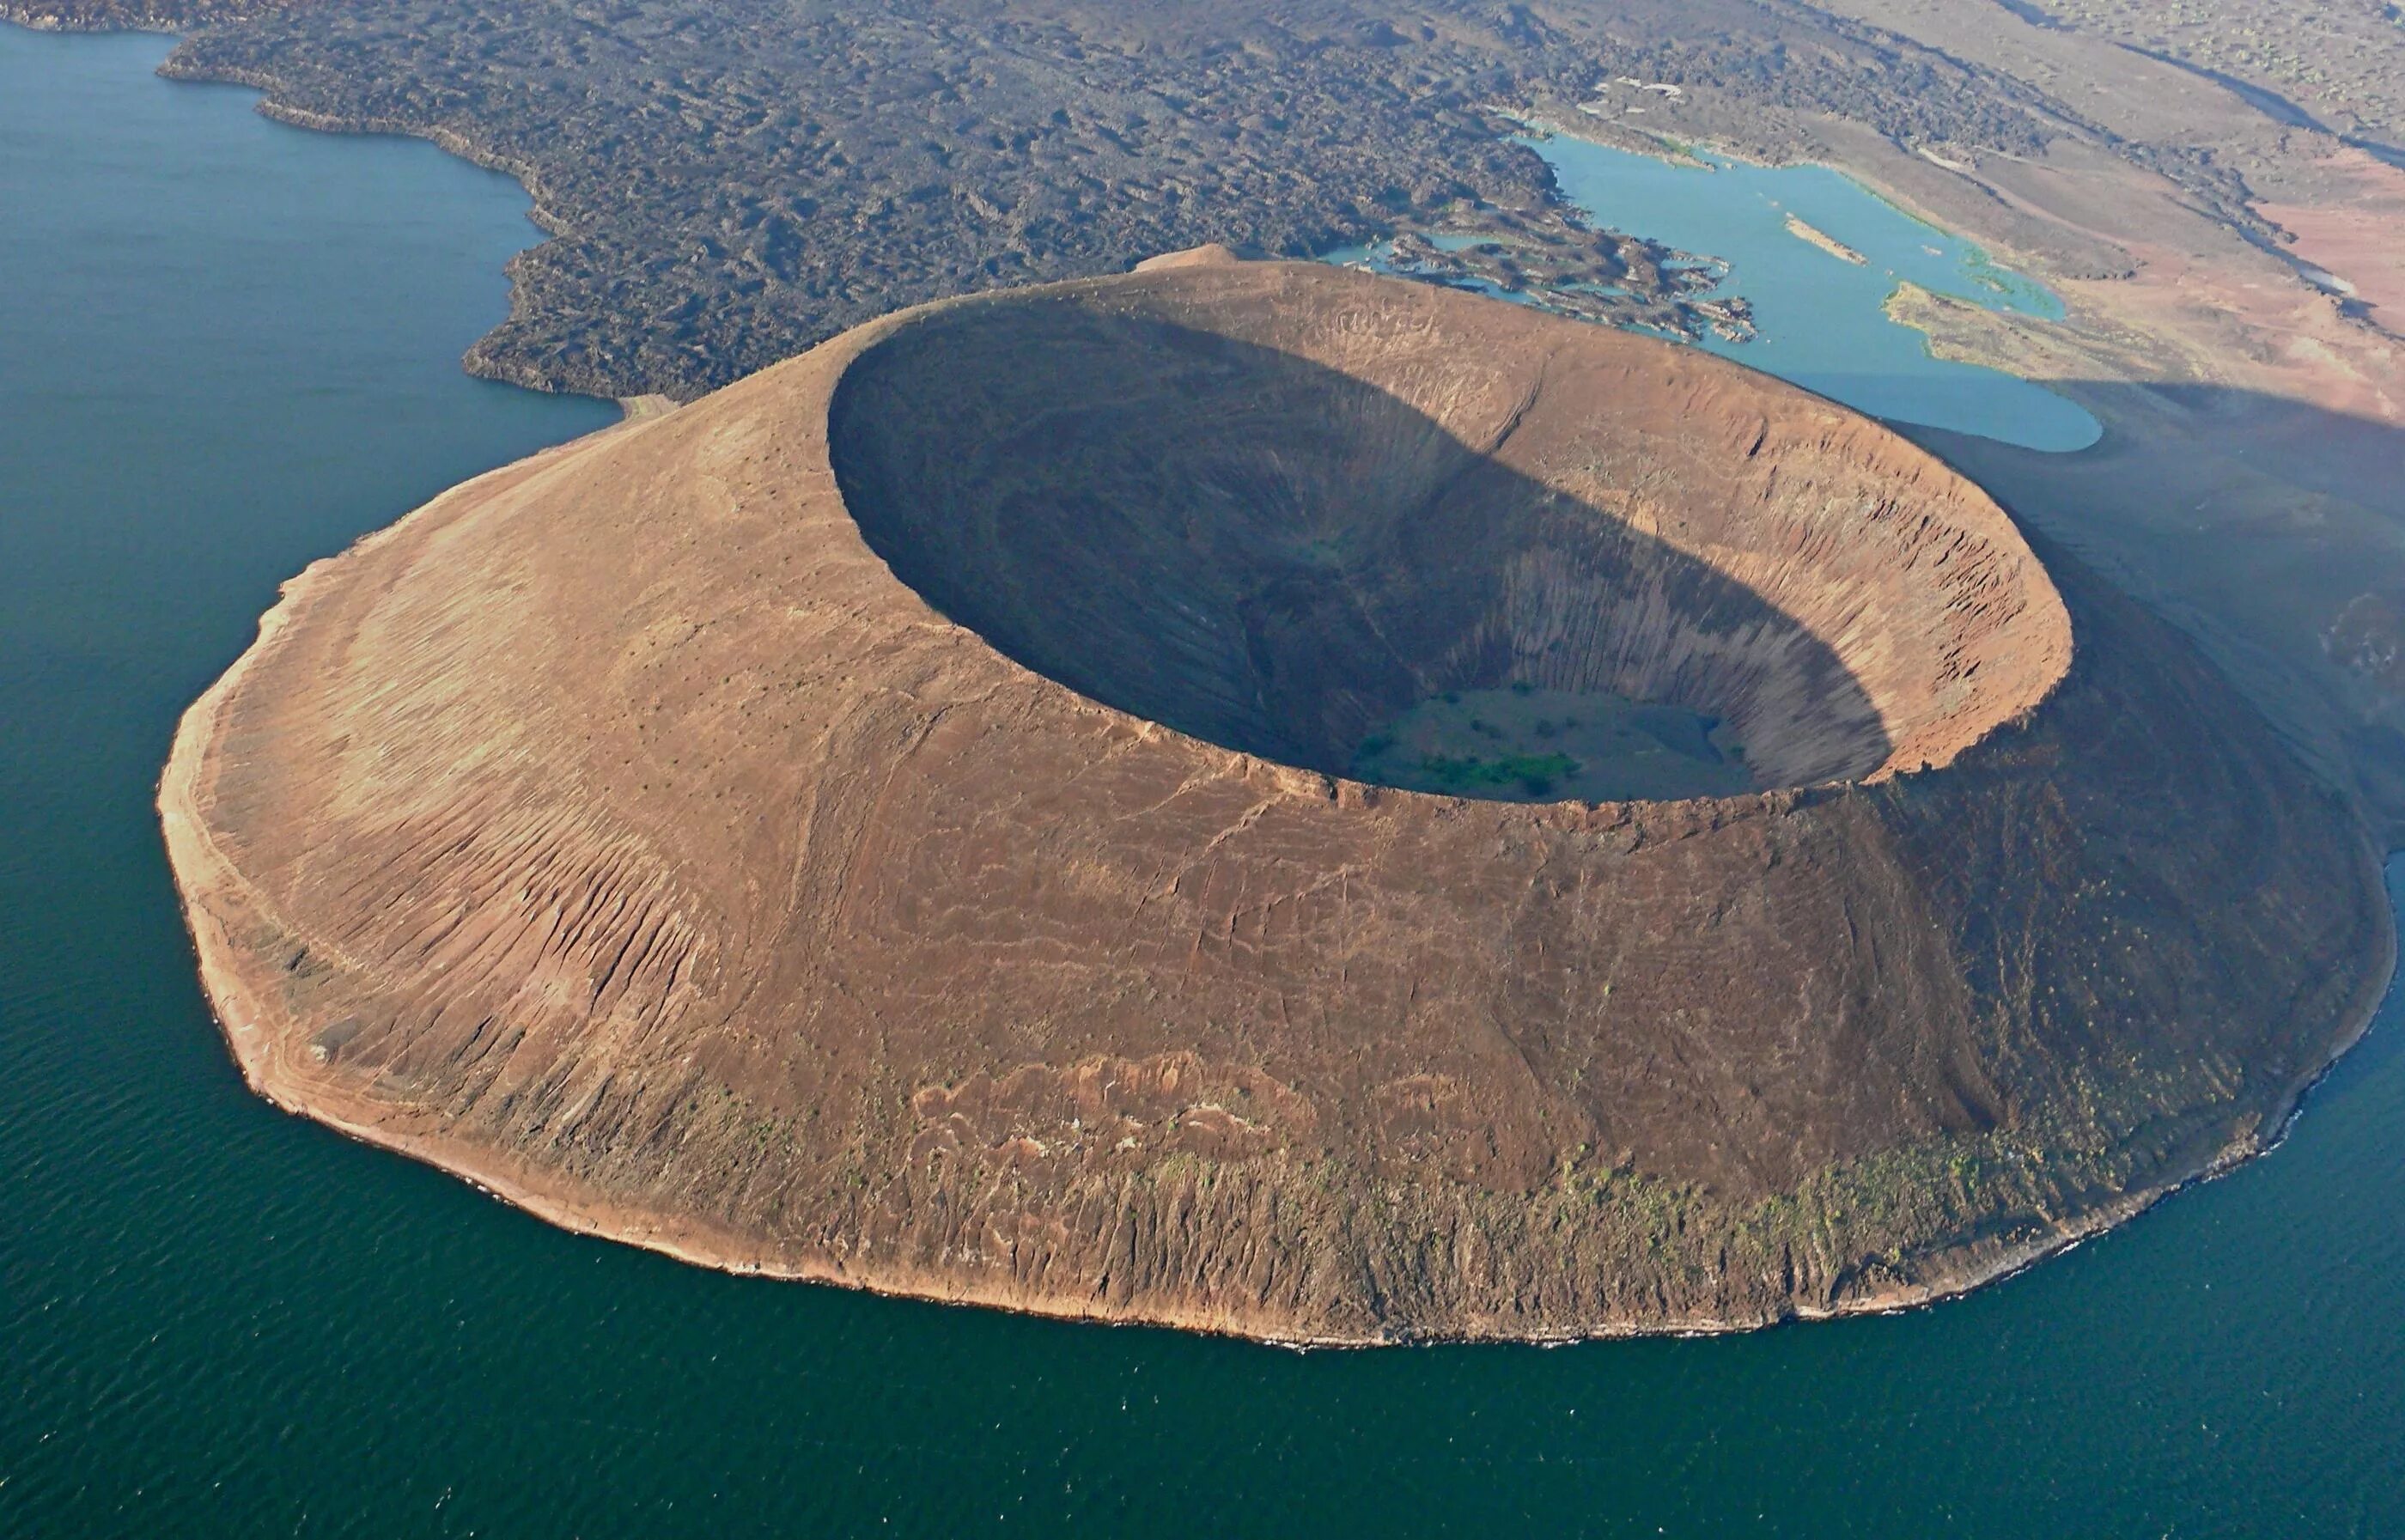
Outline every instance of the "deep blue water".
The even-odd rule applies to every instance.
[[[517,189],[415,144],[307,135],[254,118],[247,93],[154,80],[163,40],[0,35],[0,1536],[898,1534],[2206,1536],[2405,1535],[2405,1019],[2395,1001],[2277,1154],[2004,1285],[1930,1311],[1712,1340],[1305,1354],[1149,1330],[1086,1328],[711,1274],[545,1227],[453,1180],[274,1112],[242,1090],[200,1000],[149,805],[176,713],[239,651],[280,580],[465,474],[608,421],[607,408],[469,381],[456,357],[504,308],[500,262],[531,236]]]

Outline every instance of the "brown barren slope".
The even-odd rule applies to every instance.
[[[729,1266],[1055,1313],[1340,1341],[1711,1328],[1906,1303],[1967,1286],[2097,1227],[2272,1134],[2302,1086],[2358,1029],[2387,971],[2387,916],[2360,835],[2181,638],[2068,566],[2049,574],[1986,495],[1876,424],[1707,356],[1463,295],[1323,267],[1203,261],[904,312],[674,413],[494,472],[303,575],[179,731],[162,807],[208,987],[249,1080],[279,1103],[464,1173],[559,1222]],[[1675,702],[1736,722],[1767,791],[1688,804],[1511,805],[1371,789],[1335,775],[1362,732],[1425,693],[1522,680]]]

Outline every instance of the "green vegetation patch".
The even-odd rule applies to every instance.
[[[1549,796],[1558,784],[1576,775],[1582,766],[1568,755],[1556,753],[1545,755],[1510,755],[1490,761],[1477,756],[1422,755],[1418,763],[1421,773],[1439,790],[1457,794],[1512,787],[1532,797]]]
[[[1415,791],[1512,801],[1572,800],[1597,802],[1734,795],[1754,784],[1741,748],[1719,721],[1680,707],[1634,701],[1612,693],[1558,692],[1522,679],[1491,689],[1444,691],[1399,714],[1361,738],[1348,768],[1357,778]]]

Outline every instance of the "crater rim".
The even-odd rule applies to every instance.
[[[825,446],[838,502],[856,535],[894,581],[927,609],[1015,668],[1147,730],[1243,755],[1337,789],[1455,803],[1489,802],[1531,808],[1684,801],[1735,802],[1942,771],[1967,750],[2030,717],[2068,676],[2074,646],[2070,615],[2044,563],[2009,515],[1976,483],[1878,419],[1740,364],[1677,343],[1556,316],[1508,301],[1306,261],[1246,261],[1208,246],[1141,263],[1133,273],[961,296],[916,308],[863,329],[838,368],[826,399]],[[1932,639],[1962,697],[1952,706],[1895,721],[1867,687],[1878,713],[1878,752],[1820,773],[1767,777],[1742,790],[1649,795],[1495,796],[1397,784],[1333,762],[1325,751],[1294,753],[1245,735],[1192,726],[1174,711],[1145,708],[1106,681],[1096,688],[1034,649],[1013,645],[975,605],[957,605],[895,536],[886,501],[857,477],[851,414],[859,385],[930,338],[1009,329],[1016,319],[1048,314],[1179,331],[1271,355],[1417,409],[1371,378],[1246,331],[1298,329],[1318,344],[1344,331],[1444,331],[1467,345],[1484,332],[1506,334],[1509,357],[1548,368],[1562,357],[1659,374],[1672,392],[1743,398],[1765,418],[1741,457],[1751,459],[1779,429],[1802,427],[1781,448],[1820,434],[1821,445],[1892,465],[1899,488],[1954,513],[1945,530],[2012,569],[2007,596],[2017,603],[2011,639],[2028,650],[2003,688],[1969,687],[1994,652],[1962,661],[1946,635]],[[1625,701],[1682,707],[1707,719],[1723,715],[1672,696],[1627,693]],[[1800,630],[1810,629],[1752,587],[1728,583]],[[1848,636],[1826,644],[1840,666],[1863,639]],[[1481,449],[1456,437],[1458,447],[1483,465],[1501,465],[1492,448]],[[1560,497],[1562,489],[1540,476],[1523,476],[1541,497]],[[1507,676],[1476,689],[1518,684]]]

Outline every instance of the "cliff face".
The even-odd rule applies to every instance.
[[[902,581],[1011,656],[1100,700],[1222,745],[1323,771],[1343,771],[1363,732],[1430,694],[1515,681],[1674,703],[1731,720],[1768,784],[1802,784],[1940,762],[2044,692],[2071,650],[2060,603],[2009,525],[1976,489],[1867,422],[1653,345],[1615,346],[1522,310],[1423,302],[1408,289],[1293,269],[1273,277],[1218,278],[1206,301],[1164,279],[929,314],[899,329],[848,369],[833,399],[829,453],[849,511]]]
[[[2265,1136],[2372,1003],[2390,940],[2370,857],[2351,825],[2181,641],[2071,567],[2048,574],[1992,502],[1934,461],[1850,413],[1703,355],[1445,292],[1311,266],[1201,264],[928,308],[870,326],[677,413],[494,472],[294,581],[250,653],[187,717],[162,794],[170,844],[212,994],[251,1082],[282,1103],[471,1175],[560,1221],[717,1262],[944,1297],[1287,1337],[1532,1336],[1735,1324],[1926,1297],[2058,1245]],[[1765,791],[1709,803],[1518,805],[1368,788],[1330,773],[1379,713],[1421,693],[1517,679],[1674,700],[1740,722]]]

